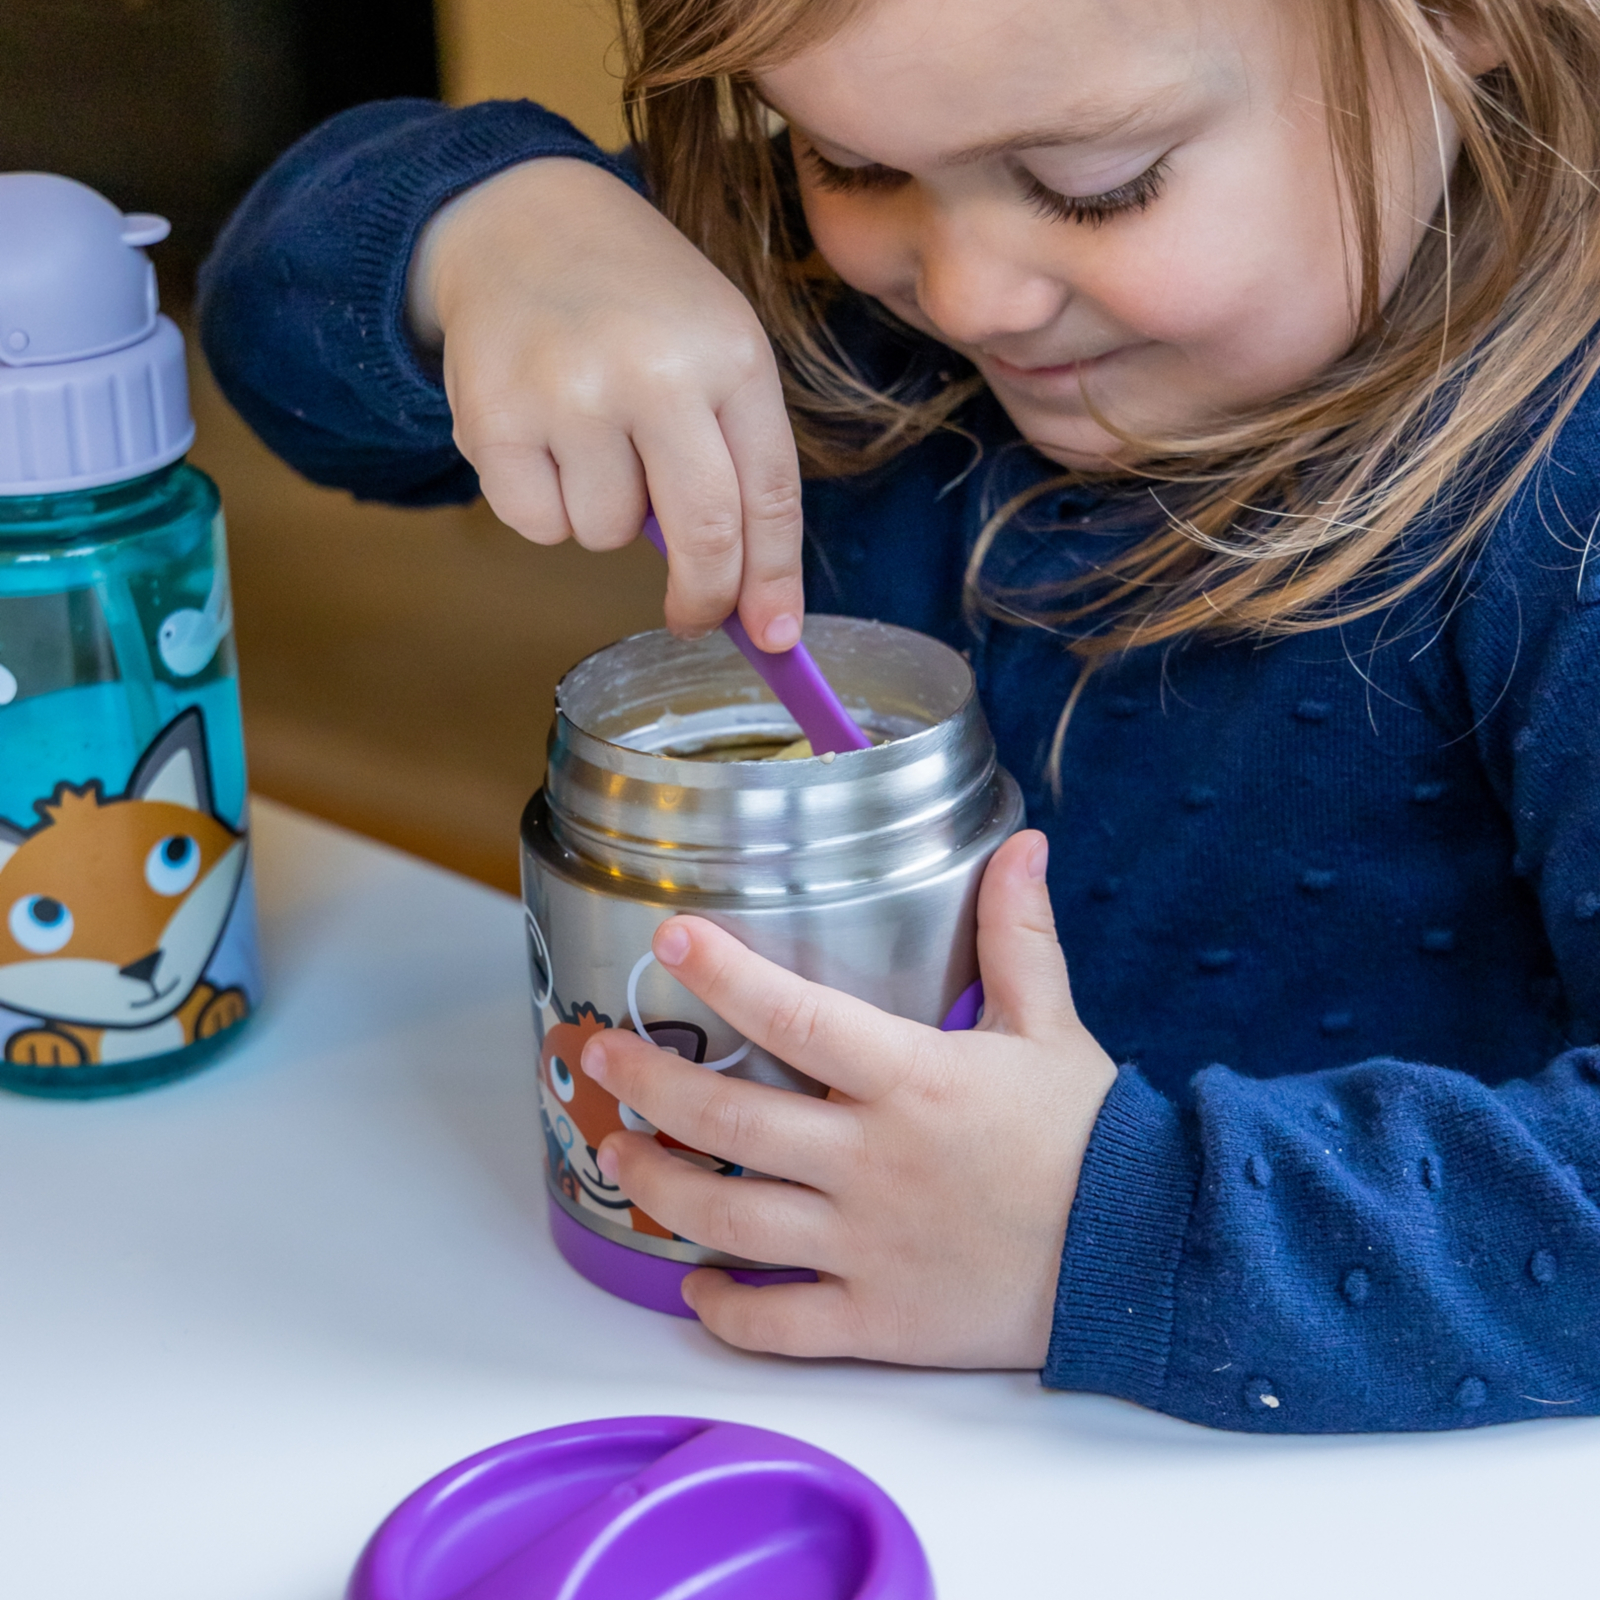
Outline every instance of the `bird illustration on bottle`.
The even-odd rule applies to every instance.
[[[157,644],[162,662],[174,677],[187,678],[196,676],[208,666],[232,624],[231,605],[225,571],[219,564],[214,573],[211,587],[203,609],[188,607],[171,612],[158,629]]]

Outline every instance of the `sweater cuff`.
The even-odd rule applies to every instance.
[[[1174,1321],[1174,1282],[1197,1189],[1199,1158],[1186,1137],[1178,1108],[1148,1085],[1135,1068],[1124,1066],[1101,1109],[1086,1151],[1064,1245],[1048,1359],[1041,1376],[1048,1387],[1106,1393],[1156,1408],[1164,1386]]]
[[[372,381],[387,394],[400,414],[420,400],[443,403],[442,383],[419,364],[406,329],[407,280],[416,243],[427,222],[447,201],[507,169],[531,159],[561,157],[586,160],[639,190],[641,178],[629,163],[608,155],[564,118],[529,101],[491,101],[472,105],[418,125],[384,148],[387,182],[364,197],[361,211],[352,219],[350,300],[356,308],[371,308],[381,320],[365,350]]]

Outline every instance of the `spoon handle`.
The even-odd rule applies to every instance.
[[[785,652],[764,652],[751,639],[735,612],[724,621],[721,627],[794,718],[817,756],[870,748],[872,743],[842,704],[802,642]],[[658,521],[653,512],[646,516],[643,532],[664,558],[668,550]]]

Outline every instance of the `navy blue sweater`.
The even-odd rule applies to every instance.
[[[1269,645],[1199,643],[1133,652],[1093,675],[1069,726],[1059,795],[1047,783],[1044,756],[1078,668],[1059,637],[1037,627],[963,621],[960,574],[987,509],[1049,471],[986,396],[962,420],[981,443],[938,434],[870,476],[807,486],[809,604],[920,628],[970,652],[1001,753],[1052,845],[1050,888],[1082,1018],[1122,1067],[1091,1139],[1065,1244],[1045,1383],[1112,1394],[1213,1426],[1269,1431],[1424,1430],[1600,1410],[1600,555],[1582,560],[1600,516],[1600,395],[1589,395],[1467,573],[1395,613]],[[405,273],[417,232],[443,200],[516,161],[564,153],[633,175],[540,107],[502,102],[453,111],[414,100],[362,107],[315,132],[262,179],[224,235],[203,277],[202,337],[219,381],[265,440],[310,477],[376,499],[417,506],[471,498],[477,481],[453,446],[447,396],[407,343]],[[1056,580],[1142,524],[1138,494],[1079,490],[1054,497],[1001,539],[988,573],[997,586]]]

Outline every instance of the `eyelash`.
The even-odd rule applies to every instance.
[[[807,147],[804,152],[810,164],[819,187],[830,192],[855,193],[900,187],[906,180],[906,174],[877,164],[858,167],[844,167],[829,161],[813,148]]]
[[[1023,194],[1026,202],[1047,219],[1099,227],[1116,216],[1144,211],[1161,195],[1168,173],[1168,160],[1164,156],[1130,181],[1098,195],[1077,197],[1060,195],[1029,174],[1022,175]],[[906,175],[893,169],[872,165],[856,168],[838,166],[820,155],[815,149],[807,148],[805,152],[819,187],[834,193],[858,193],[899,188],[906,180]]]
[[[1133,179],[1101,194],[1081,197],[1064,196],[1050,189],[1030,175],[1024,179],[1024,197],[1034,209],[1049,220],[1073,222],[1097,228],[1117,216],[1143,212],[1161,195],[1168,173],[1168,158],[1162,157]]]

